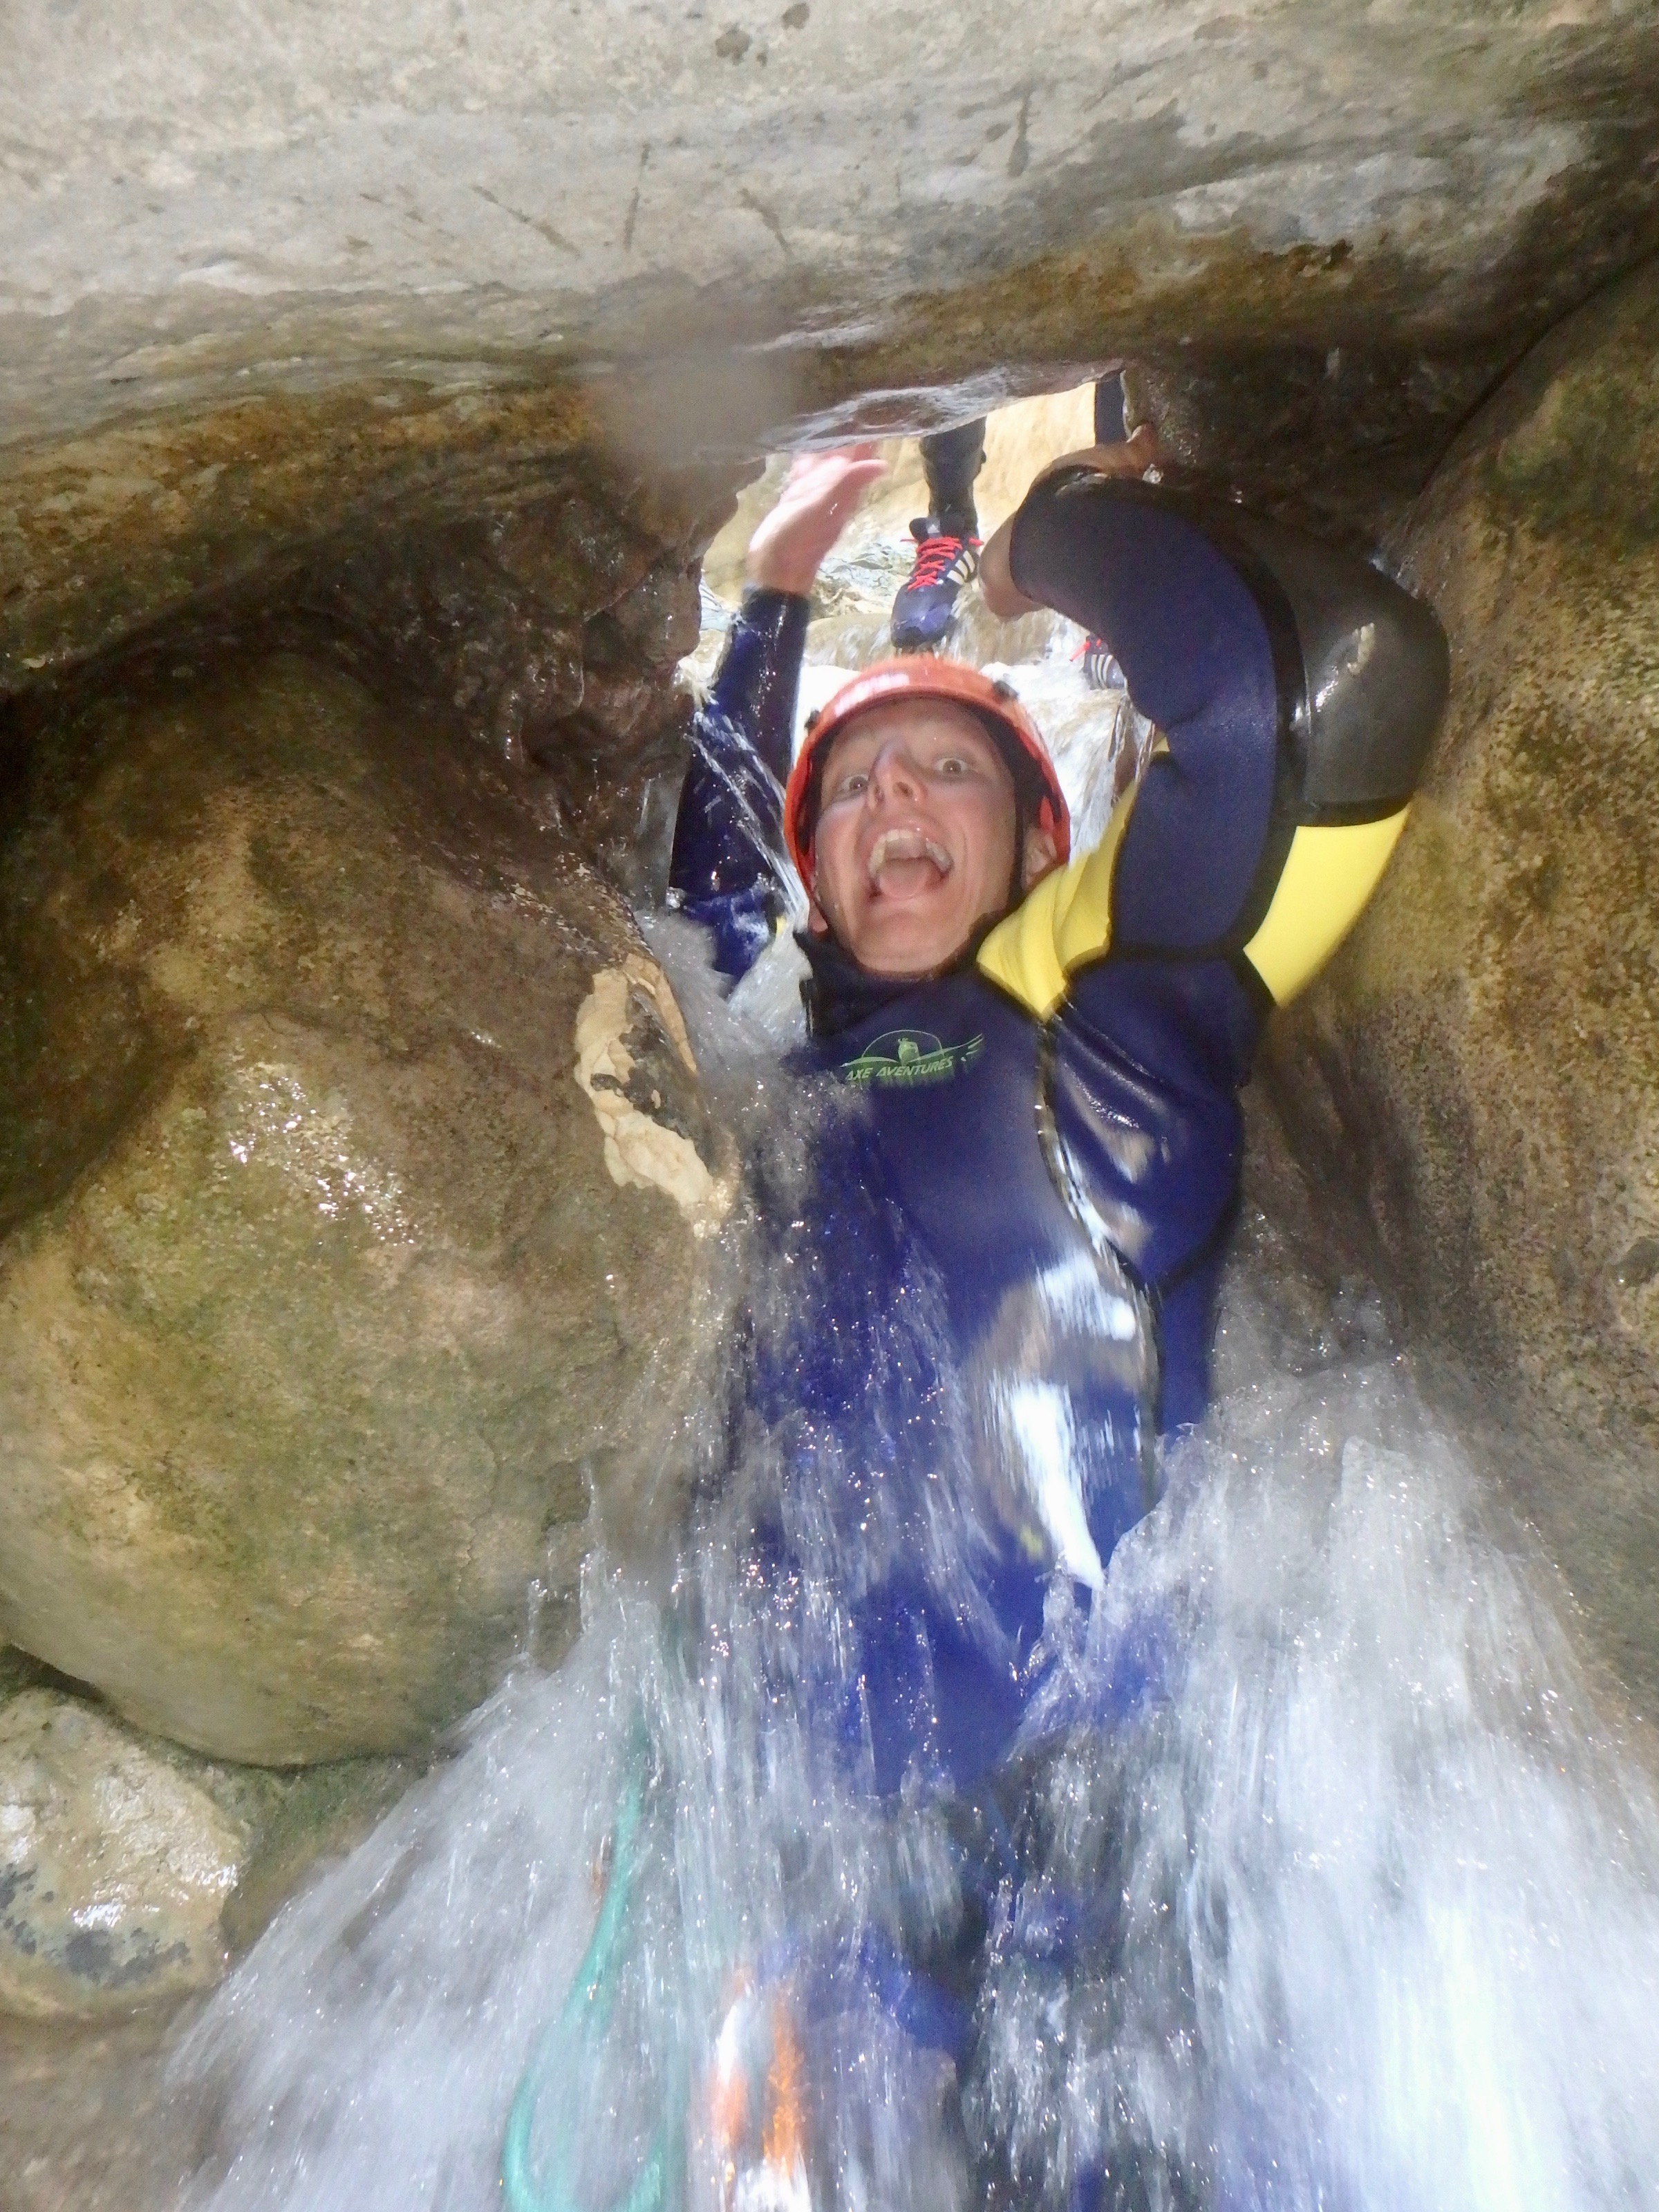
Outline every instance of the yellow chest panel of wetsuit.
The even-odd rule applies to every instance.
[[[1408,807],[1381,819],[1352,824],[1297,827],[1266,914],[1242,951],[1277,1005],[1285,1005],[1307,986],[1340,943],[1370,897],[1404,826]],[[1042,1021],[1054,1015],[1065,997],[1068,975],[1076,967],[1107,954],[1112,938],[1111,883],[1136,794],[1131,790],[1116,805],[1098,846],[1042,879],[1016,910],[990,932],[977,957],[980,970]]]

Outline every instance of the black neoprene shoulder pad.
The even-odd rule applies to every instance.
[[[1238,563],[1267,611],[1274,599],[1292,623],[1302,665],[1304,697],[1298,704],[1297,738],[1304,752],[1298,819],[1310,823],[1377,818],[1403,807],[1416,787],[1445,708],[1449,685],[1449,654],[1444,634],[1432,610],[1361,558],[1242,508],[1217,503],[1200,517],[1215,539],[1249,556]]]

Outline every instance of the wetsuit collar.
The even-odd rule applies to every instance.
[[[985,939],[1001,917],[993,915],[978,927],[955,960],[947,968],[925,978],[897,978],[872,975],[860,967],[832,935],[797,930],[794,939],[806,957],[811,972],[799,986],[807,1016],[809,1035],[815,1039],[832,1038],[925,983],[972,969]]]

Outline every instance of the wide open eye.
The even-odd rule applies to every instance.
[[[946,755],[936,762],[934,772],[942,777],[960,778],[971,773],[971,764],[963,756]]]
[[[840,800],[861,795],[868,785],[868,774],[864,771],[849,771],[837,778],[828,795],[828,803],[835,803]]]

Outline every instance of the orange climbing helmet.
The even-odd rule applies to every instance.
[[[830,745],[855,715],[874,707],[905,700],[936,700],[965,708],[985,726],[1014,775],[1024,819],[1046,830],[1054,838],[1060,863],[1069,857],[1070,826],[1067,804],[1045,743],[1011,686],[960,663],[924,654],[881,661],[848,680],[807,721],[807,734],[790,774],[785,793],[782,824],[789,854],[809,892],[813,880],[812,848],[823,767]]]

